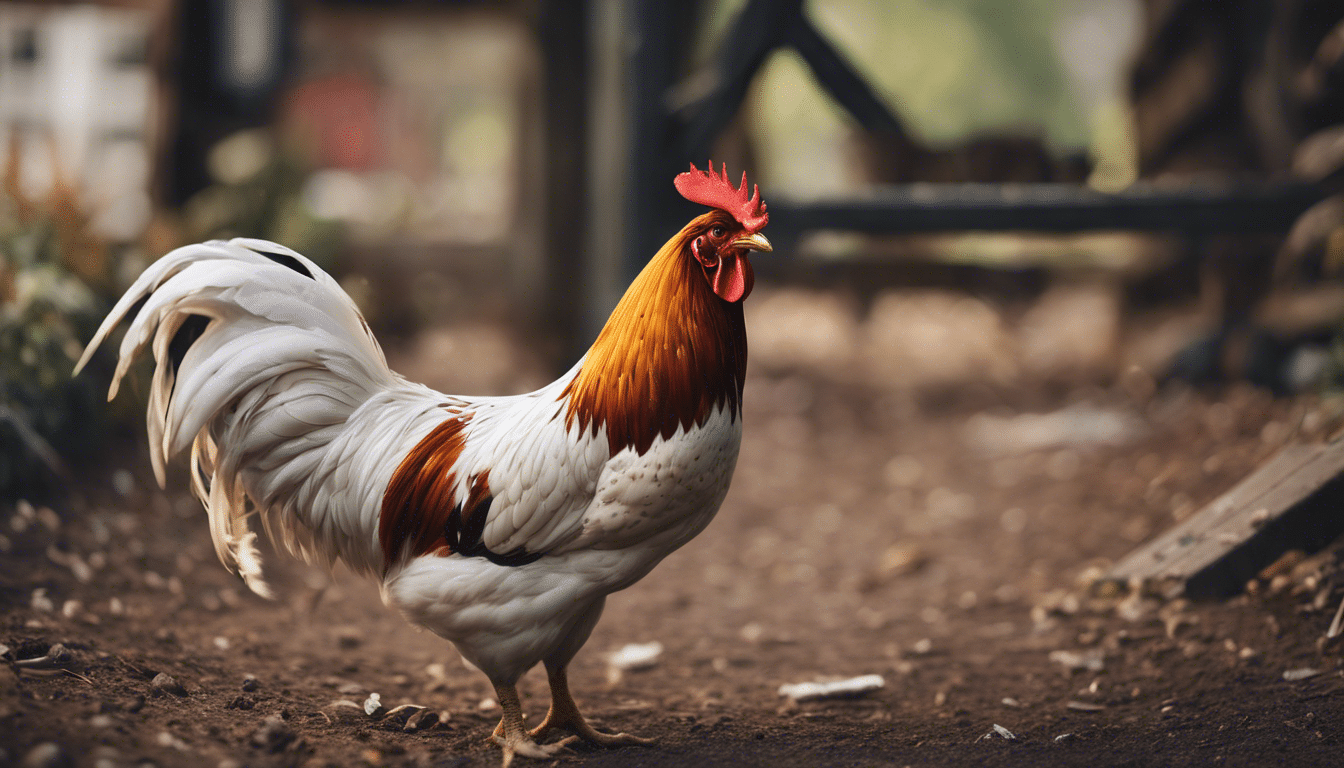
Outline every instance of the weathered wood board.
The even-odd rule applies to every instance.
[[[1161,592],[1178,591],[1185,596],[1200,599],[1230,597],[1242,591],[1248,581],[1287,550],[1300,549],[1313,553],[1331,542],[1344,531],[1344,441],[1325,444],[1301,444],[1287,446],[1252,474],[1189,518],[1125,557],[1111,571],[1108,578],[1129,583],[1139,580],[1146,588]]]

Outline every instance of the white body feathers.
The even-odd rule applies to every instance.
[[[273,539],[309,560],[343,562],[381,581],[384,599],[413,621],[449,639],[494,681],[510,683],[541,659],[566,662],[587,638],[608,594],[630,585],[707,525],[726,495],[740,443],[741,418],[723,405],[701,424],[658,438],[642,455],[631,448],[611,454],[604,426],[593,430],[567,425],[565,389],[584,362],[541,391],[512,397],[451,397],[409,382],[388,369],[383,353],[351,299],[315,264],[285,247],[262,241],[238,239],[178,248],[147,269],[117,304],[86,349],[80,368],[138,301],[145,300],[123,340],[109,399],[136,357],[148,346],[156,359],[147,417],[151,459],[160,484],[168,461],[191,446],[193,489],[205,504],[217,553],[258,592],[268,594],[246,519],[256,511]],[[492,497],[480,542],[495,553],[524,549],[541,557],[522,565],[499,565],[481,557],[384,551],[379,536],[383,499],[394,473],[416,445],[453,413],[471,414],[454,468],[459,502],[468,495],[468,478],[487,471]],[[212,320],[173,368],[173,339],[194,314]]]

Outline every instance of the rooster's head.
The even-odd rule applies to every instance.
[[[759,190],[754,187],[750,198],[747,193],[747,181],[745,171],[739,187],[734,188],[728,178],[725,164],[718,175],[714,173],[711,160],[708,171],[700,171],[692,163],[690,171],[679,174],[673,183],[685,199],[717,209],[698,218],[689,227],[689,255],[699,262],[714,292],[726,302],[739,302],[749,294],[754,284],[753,272],[746,251],[773,251],[770,243],[759,231],[769,222],[766,207],[759,197]]]

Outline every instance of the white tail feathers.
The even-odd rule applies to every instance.
[[[247,517],[260,511],[268,529],[279,528],[281,542],[307,556],[325,559],[350,553],[311,546],[310,520],[294,518],[298,508],[322,518],[351,513],[322,508],[335,494],[319,485],[333,473],[323,469],[328,445],[339,436],[351,414],[375,394],[398,383],[352,300],[327,273],[294,251],[267,241],[239,239],[180,247],[149,267],[126,292],[95,334],[74,371],[79,372],[115,326],[143,299],[143,303],[126,333],[109,392],[111,400],[136,357],[149,345],[156,361],[147,410],[150,455],[156,479],[163,486],[167,461],[192,446],[191,487],[207,508],[215,550],[226,566],[236,570],[253,591],[270,598]],[[356,560],[372,557],[356,552]]]

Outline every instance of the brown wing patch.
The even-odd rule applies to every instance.
[[[459,474],[455,468],[465,444],[465,429],[471,419],[471,414],[459,414],[456,409],[449,409],[455,415],[437,426],[411,450],[396,470],[385,493],[380,514],[379,539],[386,569],[405,553],[409,558],[429,554],[447,555],[456,553],[469,557],[482,557],[498,565],[517,566],[532,562],[542,556],[520,548],[500,555],[485,547],[482,537],[493,498],[490,490],[488,470],[470,476],[466,482],[466,499],[456,502]]]
[[[395,471],[384,496],[380,515],[379,538],[386,568],[405,552],[414,557],[448,546],[445,529],[456,504],[457,473],[454,468],[465,444],[464,432],[471,419],[471,414],[453,416],[437,426],[410,451]],[[489,495],[486,478],[478,478],[479,482],[474,482],[468,499],[478,502]],[[469,505],[458,514],[469,515],[475,507]]]
[[[581,369],[560,397],[569,396],[565,427],[596,430],[606,425],[611,456],[631,446],[642,456],[656,437],[670,438],[680,426],[684,431],[703,424],[714,408],[726,402],[734,419],[739,413],[746,368],[747,342],[741,304],[724,302],[715,295],[697,263],[685,253],[694,232],[726,214],[709,213],[693,221],[659,251],[631,285],[596,340]]]

